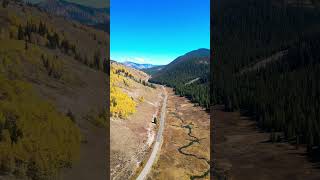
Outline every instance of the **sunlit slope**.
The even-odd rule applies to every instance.
[[[130,90],[141,88],[141,86],[147,86],[154,87],[146,81],[149,77],[144,73],[125,66],[119,63],[113,62],[111,63],[110,80],[110,111],[112,117],[127,118],[132,113],[136,112],[136,105],[144,100],[143,96],[136,96],[130,93]]]
[[[115,65],[113,66],[112,64],[111,68],[110,77],[110,108],[111,116],[116,117],[125,118],[129,115],[135,112],[136,107],[136,102],[119,88],[120,84],[124,84],[128,86],[129,86],[129,80],[126,80],[126,78],[118,73],[120,69],[120,68]],[[125,71],[122,67],[121,70]]]

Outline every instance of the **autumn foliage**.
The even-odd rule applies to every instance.
[[[125,93],[118,87],[117,86],[118,83],[123,82],[124,78],[124,77],[116,73],[120,70],[116,68],[118,67],[111,66],[110,79],[110,112],[112,117],[127,118],[128,116],[136,111],[136,105],[137,105],[135,101]]]
[[[17,80],[9,80],[0,75],[0,172],[5,173],[12,173],[20,177],[27,177],[31,179],[45,179],[56,176],[59,169],[66,167],[70,167],[72,163],[76,160],[79,155],[80,143],[81,139],[79,130],[75,123],[68,117],[56,111],[55,107],[50,103],[43,100],[35,94],[30,84]]]

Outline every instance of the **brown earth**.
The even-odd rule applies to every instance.
[[[216,173],[215,179],[246,180],[282,180],[286,179],[295,180],[305,180],[303,179],[313,180],[320,179],[320,170],[316,168],[318,164],[314,164],[308,161],[305,155],[305,148],[301,147],[297,149],[293,146],[286,143],[270,143],[269,141],[270,135],[259,131],[255,122],[246,117],[241,116],[239,112],[224,112],[222,106],[214,106],[213,117],[216,138],[214,140],[216,141],[214,145],[215,149],[214,158]]]
[[[189,179],[193,178],[195,179],[199,176],[203,175],[202,179],[209,179],[210,177],[209,173],[210,145],[210,122],[209,114],[199,107],[194,105],[190,101],[183,97],[176,96],[171,88],[167,88],[168,94],[167,110],[166,114],[165,127],[163,134],[163,142],[159,156],[156,165],[155,163],[148,179],[165,179],[169,180],[174,179]]]

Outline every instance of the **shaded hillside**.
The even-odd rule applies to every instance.
[[[109,22],[109,9],[107,8],[95,8],[82,5],[62,0],[46,0],[36,4],[36,5],[42,9],[54,15],[64,17],[70,20],[74,20],[80,22],[80,23],[88,25],[107,31],[107,26]]]
[[[101,99],[106,98],[107,78],[103,66],[109,37],[106,33],[74,22],[70,22],[60,17],[49,15],[33,7],[19,2],[9,1],[8,5],[0,7],[0,118],[0,155],[0,179],[6,179],[10,176],[15,176],[21,179],[53,179],[61,174],[61,170],[67,168],[67,172],[73,172],[69,177],[76,175],[86,179],[90,179],[88,171],[94,172],[95,180],[105,176],[105,170],[103,157],[105,153],[105,136],[104,129],[97,126],[105,122],[104,118],[106,105]],[[91,155],[96,153],[99,157]],[[91,49],[97,49],[94,53]],[[100,147],[96,149],[91,147]]]
[[[210,50],[206,49],[197,49],[199,50],[192,51],[184,55],[177,58],[158,72],[154,74],[150,80],[150,82],[164,84],[174,88],[176,93],[183,96],[186,96],[192,100],[207,108],[209,105],[209,80],[208,78],[210,70],[209,64],[210,60]],[[200,79],[191,83],[187,83],[197,78]]]
[[[319,93],[319,52],[320,14],[315,3],[306,5],[310,1],[300,1],[296,3],[292,3],[267,0],[260,1],[248,0],[243,1],[230,0],[226,1],[216,1],[213,5],[211,26],[216,34],[211,40],[214,54],[212,81],[211,104],[224,104],[227,111],[232,111],[240,109],[244,109],[257,121],[260,128],[272,133],[270,141],[287,141],[294,144],[307,144],[309,155],[314,155],[320,141],[318,121]]]

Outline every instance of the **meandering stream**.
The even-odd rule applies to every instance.
[[[192,134],[193,125],[191,123],[187,124],[185,124],[185,121],[176,113],[178,111],[177,104],[176,106],[176,112],[173,112],[172,113],[175,117],[181,121],[182,125],[178,126],[177,125],[173,125],[173,126],[182,128],[188,130],[188,134],[187,134],[190,139],[187,140],[190,141],[190,142],[182,146],[177,149],[179,152],[180,153],[186,156],[191,156],[204,161],[208,164],[209,168],[206,171],[199,175],[194,175],[190,176],[190,179],[192,180],[206,177],[209,174],[210,170],[210,161],[204,157],[201,157],[195,154],[190,153],[183,151],[186,149],[196,143],[200,144],[202,139],[205,139],[203,138],[201,139],[197,137]]]

